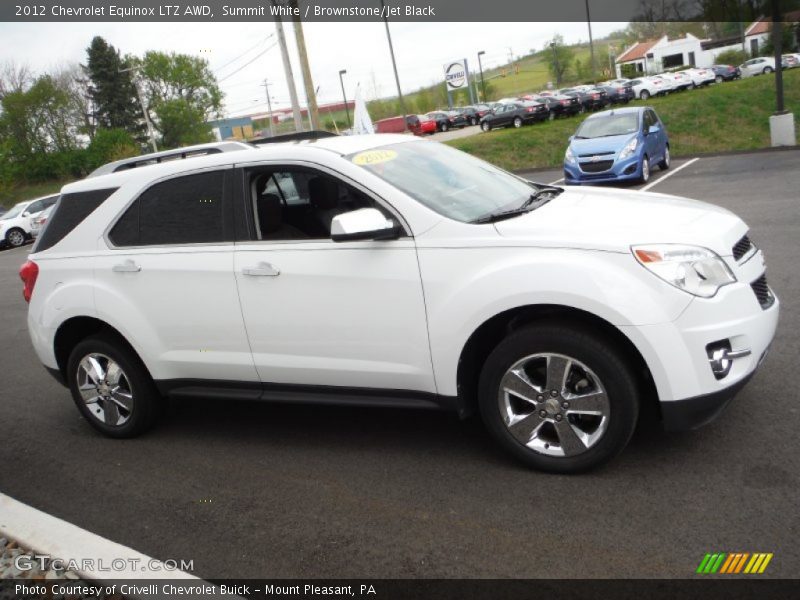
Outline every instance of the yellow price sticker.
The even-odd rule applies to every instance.
[[[362,152],[354,156],[352,160],[353,163],[360,166],[367,166],[387,162],[393,160],[397,157],[397,152],[393,150],[372,150],[370,151]]]

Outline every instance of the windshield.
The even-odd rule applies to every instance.
[[[439,143],[419,141],[393,144],[355,154],[348,157],[354,164],[361,166],[396,187],[427,207],[444,216],[463,222],[469,222],[498,211],[517,208],[529,199],[534,189],[530,184],[486,162]]]
[[[638,113],[626,113],[609,116],[605,116],[597,118],[591,118],[584,121],[576,133],[576,138],[587,139],[602,137],[631,134],[638,131]]]
[[[19,203],[13,207],[6,213],[0,216],[0,220],[12,219],[22,213],[27,205],[27,203]]]

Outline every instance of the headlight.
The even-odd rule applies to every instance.
[[[736,282],[736,278],[723,260],[715,253],[703,247],[668,244],[632,246],[631,249],[634,256],[641,265],[666,282],[693,295],[706,298],[713,297],[721,287]]]
[[[634,137],[622,150],[619,155],[619,159],[625,159],[632,155],[635,151],[638,145],[638,138]]]
[[[571,147],[568,147],[565,154],[565,161],[570,164],[575,164],[576,162],[575,156],[571,149]]]

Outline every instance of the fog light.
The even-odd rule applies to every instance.
[[[747,349],[732,351],[730,341],[726,339],[708,344],[706,350],[712,372],[717,380],[725,378],[729,373],[733,364],[733,360],[750,355],[751,351]]]
[[[635,164],[630,165],[624,170],[624,174],[627,175],[634,173],[638,165],[634,163]]]

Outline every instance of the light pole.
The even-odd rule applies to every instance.
[[[269,89],[270,84],[266,78],[262,84],[265,88],[269,119],[269,125],[270,137],[274,137],[275,135],[274,121],[273,120],[274,118],[271,105],[271,99]]]
[[[586,15],[588,28],[590,49],[591,63],[591,68],[592,82],[596,82],[596,68],[595,57],[591,24],[591,20],[589,6],[589,0],[585,0]]]
[[[482,92],[483,96],[483,102],[486,102],[486,94],[484,77],[482,67],[481,56],[485,54],[485,51],[479,51],[477,55],[478,58],[480,75]]]
[[[345,90],[342,76],[348,72],[345,70],[340,70],[339,73],[340,81],[343,97],[344,103],[347,119],[348,124],[348,128],[352,128],[352,125],[350,117],[349,112]]]
[[[559,67],[556,49],[556,45],[555,41],[551,41],[550,45],[553,51],[554,65],[556,73],[556,82],[557,88],[560,88],[561,80],[561,75]]]
[[[385,1],[381,0],[381,11],[384,15],[383,20],[384,20],[386,32],[394,74],[401,111],[403,114],[404,131],[408,131],[409,127],[407,118],[407,114],[400,84],[392,40],[388,22],[388,17],[385,13]]]

